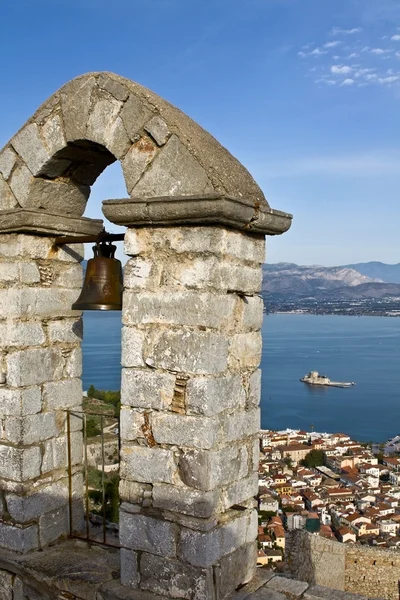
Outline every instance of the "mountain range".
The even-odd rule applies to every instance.
[[[310,298],[332,300],[358,300],[372,298],[400,297],[400,263],[392,265],[374,261],[374,262],[352,264],[333,267],[325,267],[317,265],[305,266],[292,263],[263,264],[263,284],[262,288],[264,296],[286,298]]]

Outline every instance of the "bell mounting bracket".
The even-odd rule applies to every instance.
[[[73,244],[88,243],[96,243],[98,244],[102,242],[120,241],[124,241],[125,234],[123,233],[118,234],[114,233],[109,233],[104,229],[99,232],[97,236],[90,235],[86,236],[67,236],[57,237],[55,240],[55,245]]]

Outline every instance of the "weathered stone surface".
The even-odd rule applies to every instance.
[[[11,142],[14,148],[23,159],[31,172],[34,176],[38,175],[43,165],[50,157],[50,156],[41,139],[38,127],[36,123],[30,123],[18,132]]]
[[[14,578],[14,574],[6,571],[0,570],[0,600],[14,600],[13,589]]]
[[[231,483],[221,494],[219,508],[221,511],[225,511],[233,506],[238,505],[252,498],[256,498],[258,491],[258,478],[257,473],[252,473],[251,475],[244,479]]]
[[[227,595],[238,587],[252,580],[255,574],[257,558],[257,543],[252,543],[243,545],[231,554],[225,557],[220,560],[218,575],[219,579],[219,588],[223,593]]]
[[[83,244],[75,244],[72,246],[60,246],[54,247],[54,240],[41,236],[30,234],[0,233],[0,256],[3,258],[17,257],[33,259],[52,259],[56,261],[67,262],[81,262],[84,257],[84,249]],[[20,220],[18,226],[23,227],[22,223],[26,221],[25,217],[32,215],[36,218],[41,215],[47,218],[48,225],[52,221],[54,227],[54,215],[48,215],[34,211],[14,210],[13,215],[21,215],[25,218]],[[69,223],[97,223],[97,227],[101,228],[102,222],[89,219],[77,219],[69,217],[65,219]],[[1,223],[3,223],[10,211],[1,213]],[[85,234],[94,233],[99,233],[99,228],[90,232],[86,230]],[[78,233],[83,235],[83,229]],[[78,230],[73,233],[77,234]]]
[[[0,174],[0,209],[2,210],[11,209],[19,206],[18,202],[13,193],[10,187],[4,180]]]
[[[131,550],[125,548],[121,548],[120,551],[121,579],[121,584],[133,588],[139,588],[139,580],[138,557],[138,553]]]
[[[28,346],[34,346],[43,344],[46,340],[43,327],[39,322],[32,321],[30,322],[12,322],[9,321],[0,323],[0,337],[3,346],[21,347]]]
[[[90,191],[90,187],[77,184],[71,181],[53,180],[49,180],[38,178],[33,181],[30,187],[28,197],[24,207],[43,210],[48,212],[75,217],[82,217]]]
[[[65,380],[53,382],[54,381],[48,382],[43,385],[43,401],[47,410],[56,410],[73,408],[79,405],[82,401],[82,383],[80,379],[67,379]]]
[[[139,446],[124,445],[121,451],[121,478],[125,477],[132,480],[147,483],[172,483],[177,469],[173,451],[157,448],[151,448]]]
[[[150,117],[151,113],[150,109],[141,100],[139,96],[132,93],[127,100],[124,105],[120,115],[126,130],[131,140],[135,141],[138,132]]]
[[[41,411],[41,388],[38,386],[21,389],[16,389],[0,388],[0,397],[1,413],[3,417],[11,416],[20,417],[27,415],[32,415]]]
[[[230,348],[229,364],[232,370],[243,369],[257,369],[261,360],[262,345],[261,332],[250,332],[248,333],[241,333],[233,335],[231,339]]]
[[[304,600],[365,600],[364,596],[358,594],[347,592],[316,585],[311,587],[305,592],[303,596]]]
[[[61,342],[74,343],[81,342],[83,337],[83,326],[82,319],[66,319],[49,321],[47,327],[48,336],[51,343],[56,342]]]
[[[3,436],[6,441],[17,444],[27,445],[41,442],[52,437],[56,437],[59,433],[56,421],[56,415],[53,413],[39,413],[21,417],[7,417],[4,422]]]
[[[192,489],[186,487],[155,483],[153,486],[153,506],[157,508],[166,509],[170,511],[181,513],[197,517],[208,518],[212,516],[216,510],[218,502],[218,494],[215,490],[206,492]]]
[[[140,257],[134,257],[127,262],[124,268],[124,287],[133,290],[140,290],[144,289],[158,291],[160,284],[161,269],[158,269],[156,264],[153,263]]]
[[[40,545],[43,547],[63,536],[67,535],[69,531],[68,512],[68,505],[66,500],[64,505],[53,511],[42,514],[39,519],[39,535]]]
[[[25,207],[27,203],[29,192],[30,185],[33,179],[32,174],[28,168],[24,165],[21,165],[15,168],[9,181],[9,184],[13,193],[15,197],[18,201],[21,207]]]
[[[105,73],[100,73],[98,79],[98,87],[106,91],[110,94],[115,98],[123,102],[128,98],[128,91],[126,87],[114,79],[110,77]]]
[[[206,568],[211,566],[221,559],[222,557],[232,553],[247,542],[253,542],[257,534],[257,514],[255,520],[256,530],[254,536],[254,520],[247,510],[238,517],[229,520],[208,532],[201,532],[188,529],[182,528],[178,547],[178,557],[194,566]]]
[[[125,479],[121,479],[119,486],[119,493],[121,501],[124,502],[124,505],[128,503],[131,505],[142,504],[145,494],[146,498],[150,498],[152,494],[152,485],[148,484],[135,482]],[[129,512],[134,512],[132,511],[126,511]]]
[[[65,435],[60,437],[51,439],[46,441],[43,446],[44,448],[42,465],[41,470],[42,474],[47,473],[57,469],[64,468],[67,466],[67,439]],[[83,461],[81,452],[79,462]],[[71,448],[76,448],[75,443]]]
[[[77,289],[69,290],[65,289],[44,287],[39,288],[27,287],[22,288],[7,288],[0,289],[0,314],[5,318],[15,317],[20,318],[36,317],[73,316],[77,313],[71,309],[72,303],[76,300],[79,293]]]
[[[249,378],[249,385],[247,401],[246,403],[248,408],[252,407],[256,408],[259,406],[261,397],[261,369],[257,369]]]
[[[259,331],[262,326],[264,315],[264,306],[262,298],[258,296],[246,296],[241,299],[242,316],[241,325],[242,330],[247,331]]]
[[[154,143],[149,137],[143,136],[133,144],[125,156],[122,161],[122,167],[128,192],[131,193],[137,184],[145,170],[146,170],[156,155],[158,150],[157,146]]]
[[[119,158],[126,153],[130,146],[130,140],[125,130],[122,119],[117,116],[122,107],[122,102],[110,96],[104,96],[99,98],[92,108],[89,117],[87,127],[87,135],[89,139],[106,147],[115,156]]]
[[[290,600],[298,600],[303,597],[303,594],[309,587],[307,583],[299,581],[285,577],[278,576],[273,578],[267,583],[266,587],[282,593]]]
[[[7,382],[11,387],[28,386],[39,384],[56,379],[62,378],[62,362],[60,365],[60,354],[56,349],[48,348],[34,348],[13,352],[8,354],[6,359],[7,367]]]
[[[58,483],[51,484],[44,487],[38,491],[28,496],[22,496],[15,494],[6,494],[6,498],[7,510],[11,518],[18,523],[27,523],[39,517],[45,513],[49,512],[66,505],[68,502],[68,484],[66,479],[63,486]]]
[[[123,327],[122,332],[122,339],[121,344],[122,348],[121,363],[123,367],[144,367],[145,365],[143,358],[143,348],[145,337],[144,331],[133,327]]]
[[[25,448],[17,448],[1,444],[0,447],[0,477],[20,482],[26,481],[34,478],[40,476],[41,456],[41,451],[39,446],[32,446]]]
[[[185,447],[203,449],[208,449],[213,447],[219,440],[219,423],[214,419],[206,417],[196,416],[188,416],[161,412],[152,414],[152,429],[154,437],[157,443],[176,445],[180,447]]]
[[[266,587],[264,587],[248,596],[248,600],[287,600],[286,596],[283,594]]]
[[[3,177],[6,182],[10,176],[17,159],[16,155],[11,148],[7,147],[4,151],[0,153],[0,173]]]
[[[147,340],[147,350],[144,354],[146,362],[150,360],[154,367],[180,372],[199,374],[218,374],[226,370],[227,366],[229,337],[224,334],[205,331],[196,331],[182,328],[178,331],[164,330],[161,334],[156,336],[154,342],[150,344],[150,339]],[[179,320],[184,320],[188,317],[182,316]]]
[[[202,193],[208,193],[213,191],[213,187],[204,169],[189,152],[176,135],[172,135],[167,143],[140,180],[138,184],[134,186],[134,193],[139,196],[148,197],[154,197],[162,195],[170,196],[183,195],[189,195],[197,192]]]
[[[49,155],[52,156],[58,151],[65,147],[67,142],[64,135],[63,126],[62,120],[60,114],[53,114],[46,121],[41,128],[41,134],[44,140]]]
[[[244,407],[245,403],[245,393],[240,375],[228,375],[216,377],[193,377],[188,381],[186,389],[186,405],[187,413],[199,414],[206,416],[212,416],[227,410],[231,411],[239,407]]]
[[[247,476],[249,469],[248,451],[245,447],[238,445],[230,445],[220,449],[211,451],[191,450],[187,450],[182,453],[179,464],[182,481],[188,486],[205,491],[228,485]]]
[[[81,78],[75,79],[65,90],[66,86],[61,90],[61,102],[64,126],[66,134],[67,140],[77,140],[85,138],[86,130],[86,125],[89,117],[91,105],[90,101],[93,89],[96,82],[93,75],[83,79]]]
[[[141,570],[141,588],[176,599],[193,600],[211,600],[214,596],[214,589],[212,571],[211,569],[206,570],[194,568],[172,559],[166,559],[161,562],[157,557],[147,553],[143,553],[140,564]]]
[[[33,525],[23,528],[18,527],[4,523],[0,523],[0,547],[21,553],[25,553],[38,547],[39,540],[38,539],[38,525]]]
[[[120,436],[122,441],[133,441],[139,438],[144,438],[145,422],[145,417],[143,411],[134,410],[123,406],[120,413]]]
[[[258,436],[260,428],[260,409],[253,409],[251,410],[238,412],[231,415],[226,415],[224,423],[224,428],[226,439],[226,441],[230,442],[252,436]]]
[[[170,134],[170,132],[167,124],[162,118],[158,116],[154,116],[145,126],[145,130],[149,133],[159,146],[161,146],[165,144]]]
[[[120,539],[121,545],[129,549],[142,551],[164,557],[176,557],[176,528],[175,524],[140,514],[132,514],[120,511]]]
[[[171,403],[174,394],[175,378],[173,374],[154,371],[150,369],[140,370],[123,368],[122,375],[121,392],[124,403],[139,408],[152,408],[161,410],[167,408]]]
[[[24,262],[19,264],[19,278],[21,283],[28,284],[40,283],[40,273],[38,265],[33,261],[31,262]]]

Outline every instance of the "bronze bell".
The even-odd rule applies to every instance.
[[[122,310],[122,292],[123,288],[122,277],[122,266],[120,261],[114,258],[116,246],[103,241],[93,246],[94,258],[88,260],[83,288],[77,301],[72,305],[72,309],[81,310]]]

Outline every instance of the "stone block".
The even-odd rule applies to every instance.
[[[32,174],[28,168],[24,165],[19,165],[13,172],[11,177],[9,181],[9,185],[16,199],[21,207],[25,207],[27,203],[29,191],[30,186],[33,180]]]
[[[18,207],[18,202],[12,191],[11,187],[6,183],[0,174],[0,209],[3,210],[10,209]]]
[[[11,346],[12,347],[37,346],[43,344],[46,339],[43,327],[39,322],[35,321],[15,322],[8,321],[0,323],[0,337],[3,347]]]
[[[33,262],[24,262],[19,264],[19,278],[21,283],[28,284],[40,283],[40,272],[37,264]]]
[[[0,388],[0,413],[2,417],[10,416],[21,417],[27,415],[33,415],[41,411],[41,389],[38,385],[33,387],[29,387],[21,390],[5,388]]]
[[[128,135],[132,141],[136,141],[136,137],[139,130],[141,129],[151,116],[152,112],[148,109],[137,95],[132,93],[125,102],[120,114],[123,123]]]
[[[2,262],[0,265],[1,269],[0,270],[0,282],[3,283],[10,283],[10,282],[14,283],[18,281],[19,277],[19,266],[17,262]]]
[[[232,336],[229,351],[229,365],[232,370],[251,369],[253,370],[258,368],[261,360],[262,346],[261,332],[249,332],[247,333],[239,333]]]
[[[264,304],[262,298],[258,296],[246,296],[241,299],[242,311],[241,328],[245,331],[259,331],[262,326],[264,314]]]
[[[235,505],[239,505],[247,501],[256,497],[258,493],[258,473],[252,473],[251,475],[244,479],[231,483],[221,494],[219,506],[220,512],[225,511]]]
[[[211,451],[191,450],[184,450],[179,461],[179,468],[182,481],[187,485],[196,489],[207,491],[226,486],[244,478],[248,475],[249,469],[249,457],[247,448],[240,445],[230,445],[220,449]]]
[[[171,404],[174,393],[175,381],[175,375],[168,373],[164,373],[150,369],[142,370],[130,369],[124,368],[122,371],[121,396],[123,404],[133,406],[139,408],[152,408],[161,410],[167,408]]]
[[[67,379],[65,380],[48,382],[43,385],[43,401],[47,410],[71,409],[81,404],[82,400],[82,383],[80,379]]]
[[[69,532],[68,506],[67,504],[53,511],[42,514],[39,520],[39,538],[41,547],[43,547],[63,536],[66,536]]]
[[[42,465],[41,470],[42,474],[48,473],[55,470],[67,467],[67,440],[65,435],[60,437],[51,439],[44,442],[43,449],[44,447]]]
[[[81,343],[83,336],[83,323],[81,318],[76,318],[72,319],[52,320],[48,322],[47,329],[48,336],[50,343],[58,342],[75,343]]]
[[[191,567],[173,559],[166,559],[162,561],[157,557],[143,552],[140,563],[141,589],[147,590],[176,600],[177,598],[185,600],[210,600],[215,597],[215,593],[213,581],[212,569],[202,569]]]
[[[198,567],[207,568],[213,566],[224,557],[230,554],[243,545],[254,541],[253,535],[249,535],[250,531],[254,528],[253,524],[254,520],[249,511],[245,511],[238,516],[225,515],[225,522],[220,524],[212,530],[207,532],[202,532],[184,528],[181,529],[178,547],[178,557],[185,562]],[[256,515],[256,536],[257,534],[257,513]]]
[[[68,504],[68,484],[65,479],[64,486],[57,482],[46,486],[35,492],[27,496],[24,496],[11,493],[5,495],[7,510],[12,520],[16,521],[17,523],[24,524],[38,518],[45,513],[48,513]]]
[[[186,487],[163,484],[154,484],[152,497],[153,501],[153,507],[193,516],[206,519],[210,517],[215,513],[218,502],[218,492],[214,490],[206,492]]]
[[[21,417],[8,417],[4,420],[3,431],[3,439],[12,443],[24,445],[28,445],[41,442],[57,436],[59,432],[56,421],[56,415],[53,413],[39,413]]]
[[[287,600],[285,596],[281,593],[265,587],[262,587],[253,593],[249,596],[249,600]]]
[[[218,587],[226,596],[235,590],[240,586],[241,590],[243,585],[253,579],[255,573],[257,558],[257,545],[255,542],[243,545],[231,554],[220,559],[219,569],[215,571],[218,579]],[[249,600],[253,597],[250,595]]]
[[[209,193],[213,192],[213,187],[204,168],[200,164],[182,143],[176,135],[172,135],[157,157],[153,159],[151,164],[139,181],[128,191],[131,192],[134,188],[134,195],[142,197],[172,196]]]
[[[315,585],[308,588],[305,592],[303,596],[304,600],[366,600],[364,596],[354,593],[342,591],[318,585]]]
[[[267,583],[266,587],[272,589],[276,591],[284,594],[287,599],[291,600],[300,600],[303,596],[304,593],[309,587],[307,583],[281,576],[276,576]]]
[[[87,135],[89,139],[106,147],[116,158],[120,158],[128,149],[130,145],[130,140],[125,130],[123,123],[121,119],[117,120],[118,114],[123,106],[122,102],[108,95],[105,95],[97,99],[91,110],[88,121],[87,128]]]
[[[118,100],[124,102],[128,97],[128,92],[126,86],[122,85],[116,80],[110,77],[106,73],[101,73],[98,78],[98,87],[106,91]]]
[[[78,184],[71,180],[52,180],[37,178],[31,183],[27,199],[23,206],[32,208],[41,209],[67,215],[79,217],[83,215],[90,192],[89,186]]]
[[[135,290],[152,289],[158,291],[160,284],[162,270],[160,267],[161,265],[144,258],[136,256],[128,260],[124,268],[124,286],[126,289]]]
[[[145,362],[149,360],[154,367],[170,370],[178,373],[195,374],[219,374],[227,369],[229,337],[225,334],[209,331],[197,331],[182,328],[178,331],[169,330],[165,328],[162,332],[156,332],[153,336],[149,333],[146,340]]]
[[[1,444],[0,447],[0,478],[10,479],[16,482],[23,482],[40,476],[41,458],[41,449],[37,446],[32,446],[24,448],[18,448]]]
[[[16,155],[10,147],[6,147],[4,151],[0,153],[0,173],[3,177],[6,182],[10,176],[17,159]]]
[[[0,600],[15,600],[13,591],[15,574],[1,569],[0,574]]]
[[[245,393],[240,375],[232,375],[228,374],[220,377],[193,377],[188,381],[186,389],[186,409],[188,414],[192,413],[207,416],[213,416],[227,410],[232,411],[239,407],[244,407],[245,403]]]
[[[139,574],[138,561],[138,553],[131,550],[125,548],[121,548],[120,551],[121,577],[121,584],[128,587],[133,588],[138,588],[140,578]]]
[[[237,412],[231,415],[227,415],[223,417],[224,421],[224,426],[225,438],[227,442],[242,440],[249,437],[255,436],[259,437],[260,423],[260,409],[253,409],[251,410]]]
[[[122,406],[120,414],[120,436],[122,441],[134,441],[138,438],[144,438],[144,428],[146,427],[146,423],[143,411],[135,410]]]
[[[81,377],[82,373],[82,351],[81,347],[76,347],[72,349],[69,347],[67,347],[63,349],[62,348],[61,352],[65,358],[64,376],[68,377],[75,378]]]
[[[82,80],[79,79],[69,83],[68,92],[61,92],[61,102],[64,126],[67,140],[76,140],[85,139],[86,131],[86,126],[88,119],[91,106],[90,101],[93,89],[96,84],[95,76]]]
[[[175,475],[177,471],[177,467],[173,451],[157,448],[151,448],[140,446],[133,446],[124,444],[121,450],[121,461],[120,472],[121,478],[125,478],[140,482],[149,483],[173,483]]]
[[[131,514],[120,510],[120,540],[121,546],[134,550],[146,552],[167,558],[176,556],[176,524],[158,519],[142,514]]]
[[[6,549],[22,553],[26,553],[39,547],[38,526],[34,524],[24,528],[14,526],[3,522],[4,523],[0,523],[0,547]]]
[[[80,264],[60,264],[62,265],[57,265],[57,269],[54,269],[54,279],[52,283],[53,287],[72,288],[77,288],[81,291],[83,280],[83,275],[82,268]]]
[[[145,337],[145,332],[133,327],[123,327],[122,332],[122,339],[121,343],[122,349],[121,363],[123,367],[144,367],[145,365],[143,358],[143,348]]]
[[[4,318],[55,317],[67,316],[71,317],[76,315],[70,306],[76,301],[79,294],[78,290],[59,289],[24,287],[26,288],[18,288],[0,289],[0,313]]]
[[[54,113],[46,120],[42,127],[40,131],[44,141],[48,154],[52,156],[67,145],[67,143],[64,135],[63,126],[62,120],[60,114]]]
[[[252,408],[250,407],[256,408],[259,406],[261,398],[261,376],[262,372],[261,369],[257,369],[249,378],[249,383],[247,399],[246,404],[247,408]]]
[[[143,231],[135,229],[129,228],[125,231],[124,246],[124,254],[128,256],[134,257],[143,252],[144,252],[147,246],[144,242]]]
[[[50,155],[43,142],[40,136],[39,129],[36,123],[30,123],[21,129],[14,137],[11,141],[11,143],[14,148],[22,158],[29,169],[34,176],[37,176],[40,172],[44,164],[50,159]]]
[[[164,444],[175,445],[179,447],[183,447],[203,449],[210,449],[219,441],[220,433],[220,429],[218,421],[212,418],[197,416],[190,416],[167,413],[153,413],[152,418],[152,430],[155,441],[160,444]]]
[[[152,118],[145,126],[145,129],[151,136],[156,142],[159,147],[165,144],[170,134],[170,132],[167,124],[161,117],[157,115]]]
[[[119,485],[119,495],[122,502],[131,504],[132,505],[141,505],[143,501],[145,496],[150,499],[152,495],[152,485],[148,484],[131,481],[121,478]],[[128,513],[132,511],[127,510]]]
[[[139,140],[133,143],[131,147],[121,162],[124,176],[128,192],[130,194],[137,184],[143,174],[149,166],[159,150],[150,137],[146,136],[142,136]],[[121,116],[123,118],[122,113]]]

